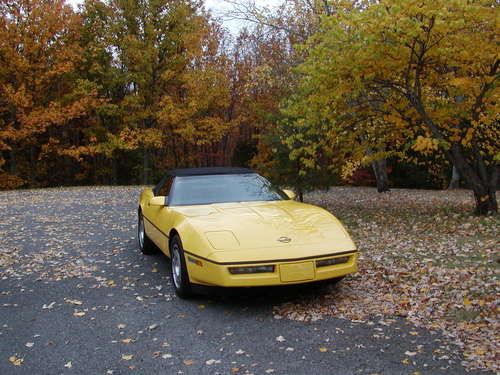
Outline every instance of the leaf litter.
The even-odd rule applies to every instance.
[[[472,214],[472,197],[470,191],[434,191],[395,189],[382,195],[371,188],[338,187],[325,192],[317,192],[306,195],[306,201],[326,208],[342,221],[356,243],[360,253],[358,273],[347,277],[337,285],[329,285],[325,294],[304,297],[297,303],[285,303],[274,307],[273,314],[276,319],[286,318],[294,320],[316,320],[327,314],[357,322],[368,321],[376,317],[387,323],[396,318],[403,318],[417,326],[440,332],[453,344],[457,345],[463,352],[463,365],[469,369],[487,369],[498,372],[500,368],[498,359],[500,336],[500,326],[498,321],[500,284],[498,279],[499,251],[499,216],[477,217]],[[407,352],[408,357],[414,352]]]

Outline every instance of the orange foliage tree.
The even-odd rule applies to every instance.
[[[22,185],[27,179],[32,186],[47,182],[52,174],[50,160],[62,156],[67,159],[78,158],[83,120],[90,114],[97,104],[95,86],[90,82],[78,79],[77,70],[82,57],[79,42],[80,17],[64,1],[6,0],[0,3],[0,151],[0,169],[8,159],[9,171],[0,170],[2,185]]]

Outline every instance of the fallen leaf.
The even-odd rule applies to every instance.
[[[10,355],[9,360],[14,366],[21,366],[24,360],[23,358],[18,358],[15,356],[11,356]]]
[[[122,354],[121,358],[126,361],[128,361],[132,359],[133,357],[133,355],[131,354]]]
[[[42,307],[42,309],[52,309],[54,306],[56,302],[51,302],[51,303],[47,305],[45,303]]]
[[[69,304],[78,305],[82,305],[83,303],[82,301],[74,299],[65,299],[65,302]]]
[[[205,363],[208,365],[212,365],[214,364],[222,362],[220,360],[210,359],[211,360],[207,360]]]
[[[190,359],[187,359],[183,360],[184,365],[189,366],[191,366],[194,362],[194,361]]]

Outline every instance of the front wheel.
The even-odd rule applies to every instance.
[[[185,262],[183,249],[181,241],[179,235],[174,235],[170,244],[171,272],[171,280],[175,290],[177,296],[184,299],[189,298],[192,294],[191,287],[187,270]]]
[[[150,240],[145,231],[144,220],[142,213],[143,212],[139,212],[138,217],[138,239],[139,247],[142,253],[147,255],[154,254],[156,249],[155,250],[155,246],[151,240]]]

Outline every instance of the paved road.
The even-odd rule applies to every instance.
[[[458,374],[465,373],[456,354],[446,350],[441,337],[408,325],[402,320],[388,326],[376,320],[369,324],[329,318],[307,323],[273,318],[272,308],[275,304],[302,299],[304,295],[324,293],[326,287],[317,285],[277,289],[241,290],[226,292],[210,290],[190,301],[180,300],[173,295],[167,275],[169,262],[161,255],[144,257],[136,247],[136,199],[139,187],[54,189],[0,193],[0,275],[0,374],[258,374],[411,374],[417,371],[423,374]]]

